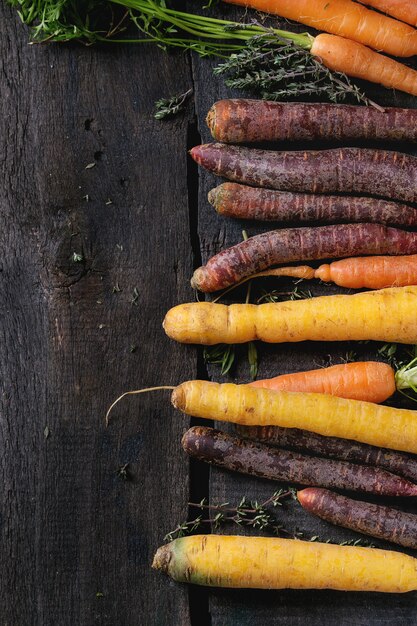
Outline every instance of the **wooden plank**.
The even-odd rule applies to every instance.
[[[188,281],[192,267],[189,231],[186,155],[189,115],[165,124],[153,119],[153,103],[157,98],[186,90],[192,82],[187,57],[171,57],[153,47],[121,46],[86,48],[78,45],[27,46],[28,33],[4,2],[0,8],[1,37],[0,108],[0,220],[1,395],[0,433],[2,481],[0,487],[2,570],[0,581],[1,623],[7,626],[30,624],[148,624],[189,624],[187,588],[168,583],[164,577],[150,570],[151,557],[167,531],[186,515],[189,483],[187,462],[178,443],[187,422],[170,411],[168,392],[128,399],[115,409],[108,430],[103,416],[111,401],[126,389],[172,383],[196,376],[195,350],[177,346],[165,338],[160,324],[168,307],[192,297]],[[123,480],[116,471],[127,462],[130,480]]]
[[[399,596],[386,596],[375,594],[347,594],[325,591],[291,591],[269,592],[217,590],[209,590],[212,626],[247,626],[257,624],[283,624],[317,626],[321,625],[366,626],[386,624],[410,625],[414,623],[417,606],[415,594]],[[308,369],[338,362],[352,349],[365,358],[375,358],[377,346],[350,344],[329,345],[309,343],[305,345],[258,346],[260,361],[259,377],[263,378],[281,373]],[[243,227],[251,235],[268,230],[271,226],[228,220],[216,215],[207,200],[207,192],[219,183],[219,179],[200,169],[199,232],[203,262],[222,249],[241,240]],[[243,495],[262,501],[270,496],[279,484],[229,473],[213,468],[211,472],[210,497],[213,503],[228,502],[237,504]],[[223,82],[211,74],[216,61],[194,59],[193,68],[196,87],[196,106],[202,143],[213,141],[204,120],[208,110],[214,101],[234,94],[224,86]],[[289,531],[301,530],[307,538],[316,535],[334,541],[343,541],[359,537],[355,533],[335,528],[308,515],[294,501],[278,511],[279,518]],[[370,87],[369,94],[382,104],[394,106],[416,106],[414,100],[403,95],[390,93],[376,87]],[[249,370],[243,349],[241,350],[238,365],[227,379],[233,382],[248,382]],[[315,295],[342,291],[332,287],[307,284]],[[209,373],[212,380],[225,381],[216,368],[210,368]],[[278,289],[285,291],[293,288],[293,282],[280,280]],[[220,531],[235,533],[244,532],[237,527],[229,527]],[[265,289],[277,288],[277,283],[264,282]],[[233,431],[223,423],[216,423],[217,428]]]

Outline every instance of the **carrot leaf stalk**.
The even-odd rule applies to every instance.
[[[408,388],[412,389],[417,394],[417,357],[411,361],[407,364],[402,367],[396,372],[395,376],[396,386],[399,391],[403,392],[403,390]],[[412,399],[417,400],[408,394],[403,394]]]

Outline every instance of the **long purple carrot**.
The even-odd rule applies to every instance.
[[[240,143],[284,141],[299,141],[308,142],[320,140],[345,141],[361,139],[391,141],[417,141],[417,109],[386,108],[383,112],[372,107],[337,104],[303,103],[281,103],[262,100],[238,99],[225,99],[217,102],[212,106],[207,116],[207,123],[214,140],[227,143]]]
[[[390,507],[353,500],[349,498],[332,492],[326,489],[314,488],[308,488],[298,492],[297,496],[300,503],[307,511],[333,524],[395,543],[408,548],[417,548],[417,515],[401,511]]]
[[[319,222],[329,223],[370,222],[391,225],[410,227],[417,227],[417,209],[409,205],[377,198],[349,196],[318,195],[288,192],[252,187],[235,183],[228,182],[220,185],[209,192],[208,197],[209,201],[220,215],[233,218],[300,223]]]
[[[405,479],[378,468],[313,457],[250,442],[207,427],[193,427],[183,435],[182,445],[187,454],[200,460],[229,470],[279,481],[287,481],[306,485],[321,486],[388,496],[417,496],[417,486]]]
[[[408,255],[417,253],[417,233],[390,228],[377,224],[364,223],[316,227],[294,228],[271,231],[250,238],[213,256],[206,264],[195,271],[191,282],[193,287],[205,292],[211,292],[223,289],[245,278],[272,266],[296,261],[300,261],[370,255]]]
[[[412,481],[417,483],[417,457],[412,455],[392,450],[385,449],[354,441],[332,437],[327,437],[307,431],[273,426],[257,427],[248,427],[238,425],[236,429],[240,436],[266,444],[292,450],[300,451],[319,456],[342,460],[348,462],[381,467],[388,471],[405,477]]]
[[[222,177],[237,182],[255,186],[288,191],[312,193],[346,193],[372,195],[407,202],[417,202],[417,157],[397,152],[360,148],[344,148],[316,151],[275,152],[217,143],[195,146],[190,152],[193,159],[200,165]]]

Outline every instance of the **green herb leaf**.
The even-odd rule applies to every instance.
[[[248,343],[248,360],[250,367],[250,375],[252,380],[256,379],[258,371],[258,355],[256,345],[253,341]]]
[[[235,345],[218,344],[214,346],[209,347],[204,350],[203,355],[205,363],[208,363],[216,365],[221,365],[221,374],[226,375],[230,370],[235,360]]]
[[[154,115],[156,119],[160,120],[175,116],[184,110],[187,102],[194,90],[190,89],[183,94],[172,96],[169,98],[165,98],[158,100],[155,104],[156,111]]]

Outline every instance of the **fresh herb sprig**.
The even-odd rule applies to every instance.
[[[241,89],[259,95],[263,98],[271,100],[279,100],[295,98],[307,98],[313,96],[326,99],[336,103],[341,102],[349,98],[360,102],[369,103],[364,93],[344,74],[333,72],[325,66],[304,47],[298,45],[294,42],[282,40],[264,34],[252,38],[243,49],[230,55],[229,59],[215,68],[214,73],[218,75],[226,74],[225,84],[232,88]]]
[[[216,365],[221,365],[221,374],[224,375],[228,374],[235,360],[236,354],[236,350],[234,345],[219,344],[217,345],[205,348],[203,352],[203,357],[206,364],[208,363]]]
[[[211,525],[214,531],[227,524],[236,524],[242,527],[248,527],[260,531],[266,532],[275,536],[284,536],[295,539],[302,539],[312,542],[320,541],[324,543],[336,543],[343,546],[347,545],[375,547],[372,543],[367,540],[357,539],[347,540],[340,542],[334,542],[329,539],[324,540],[317,535],[309,537],[297,530],[289,531],[278,521],[273,510],[282,505],[285,500],[292,499],[298,502],[295,488],[288,487],[277,491],[269,498],[261,503],[251,500],[244,496],[236,507],[232,507],[228,502],[220,504],[208,504],[205,498],[199,503],[188,503],[189,507],[199,509],[208,513],[207,518],[203,513],[190,521],[185,521],[181,523],[164,537],[164,541],[172,541],[177,538],[192,534],[200,530],[202,525]]]
[[[215,530],[226,523],[234,523],[240,526],[251,527],[255,529],[268,531],[276,535],[284,534],[294,536],[294,534],[288,531],[280,524],[277,521],[271,510],[281,505],[284,499],[296,497],[294,489],[282,489],[277,491],[269,498],[265,501],[261,503],[243,497],[240,502],[236,507],[230,507],[229,503],[224,503],[217,505],[209,505],[205,498],[199,503],[189,503],[189,507],[200,509],[209,512],[211,516],[206,518],[202,515],[188,522],[184,522],[180,524],[172,531],[166,535],[164,539],[171,541],[176,538],[190,534],[197,530],[204,524],[211,524]]]
[[[168,98],[163,98],[159,100],[155,103],[155,111],[154,118],[160,120],[175,116],[181,112],[184,111],[188,100],[193,92],[194,90],[190,89],[184,93],[177,95],[172,96]]]

